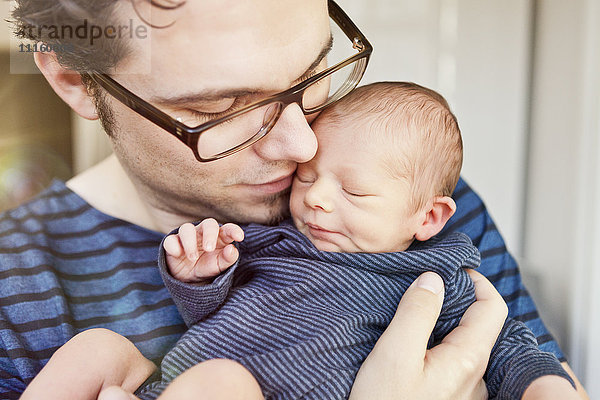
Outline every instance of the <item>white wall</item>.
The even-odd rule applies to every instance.
[[[598,162],[600,152],[600,0],[547,0],[538,2],[536,41],[533,82],[531,146],[529,154],[529,172],[526,208],[525,255],[529,268],[540,277],[539,306],[545,321],[554,327],[570,357],[570,363],[586,387],[591,398],[600,398],[600,383],[597,378],[600,367],[600,349],[596,339],[600,326],[600,297],[597,289],[600,285],[600,213],[596,210],[600,197],[600,174]]]
[[[537,300],[544,320],[555,329],[554,333],[562,340],[563,349],[567,345],[569,328],[567,322],[572,293],[570,289],[573,260],[576,199],[576,176],[582,125],[579,111],[582,105],[582,72],[584,1],[578,0],[545,0],[538,3],[532,108],[531,141],[525,222],[525,267],[540,277],[541,284]]]
[[[600,382],[597,378],[600,367],[600,347],[597,343],[597,337],[600,330],[600,244],[600,213],[597,208],[600,200],[600,0],[582,0],[579,4],[579,35],[576,39],[580,53],[576,61],[580,66],[569,81],[579,89],[577,101],[579,108],[573,111],[578,121],[573,132],[571,145],[577,154],[577,160],[571,170],[575,169],[575,192],[571,210],[575,210],[574,229],[571,251],[573,261],[563,274],[570,276],[570,287],[572,295],[569,310],[569,340],[573,366],[579,371],[592,399],[600,398]],[[561,10],[555,6],[556,12]]]

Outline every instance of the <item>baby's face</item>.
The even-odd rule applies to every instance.
[[[319,143],[317,154],[310,162],[299,165],[293,183],[290,202],[290,209],[295,225],[319,250],[341,252],[389,252],[405,250],[412,242],[415,231],[420,222],[410,206],[410,189],[408,181],[391,177],[382,160],[383,150],[372,142],[356,139],[360,132],[354,132],[352,126],[333,126],[319,120],[312,125]]]

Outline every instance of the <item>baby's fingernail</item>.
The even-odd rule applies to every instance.
[[[425,289],[435,294],[439,294],[443,289],[444,284],[440,276],[432,272],[426,272],[419,277],[417,281],[417,287]]]

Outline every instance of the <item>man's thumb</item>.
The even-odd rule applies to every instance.
[[[380,345],[385,348],[377,350],[392,351],[405,360],[412,360],[423,362],[429,339],[439,315],[444,297],[444,285],[440,276],[432,272],[426,272],[417,278],[406,291],[400,302],[393,320],[377,343],[376,348]],[[386,346],[386,342],[390,342],[390,346]]]

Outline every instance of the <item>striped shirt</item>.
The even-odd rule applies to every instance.
[[[26,386],[58,348],[80,331],[95,327],[106,327],[131,339],[146,357],[158,362],[184,332],[186,328],[164,285],[156,267],[157,251],[163,235],[108,216],[94,209],[61,182],[55,181],[49,188],[34,200],[14,210],[2,214],[0,218],[0,399],[18,398]]]
[[[104,327],[115,331],[131,339],[145,356],[158,362],[184,332],[186,328],[163,283],[156,265],[159,244],[163,235],[108,216],[95,209],[59,181],[54,181],[50,187],[33,200],[15,209],[0,214],[0,399],[18,398],[26,386],[46,363],[54,351],[77,333],[93,327]],[[482,260],[479,270],[494,283],[507,302],[511,316],[526,323],[536,336],[542,350],[552,352],[564,361],[563,354],[543,324],[532,300],[524,287],[515,261],[507,252],[502,239],[479,197],[461,179],[454,194],[458,209],[444,230],[465,232],[481,252]]]
[[[348,397],[359,368],[393,317],[401,297],[412,282],[424,271],[434,271],[442,277],[446,288],[444,302],[430,342],[435,345],[457,326],[467,307],[475,301],[474,285],[464,268],[475,268],[480,264],[479,251],[463,233],[453,233],[424,242],[415,242],[407,251],[391,253],[336,253],[319,251],[289,220],[276,227],[268,227],[253,224],[245,228],[245,240],[239,244],[240,258],[238,262],[208,285],[185,284],[176,280],[168,274],[163,250],[159,259],[159,267],[180,311],[191,328],[165,357],[161,365],[162,378],[136,394],[143,400],[156,399],[174,378],[200,362],[217,358],[234,360],[245,366],[259,382],[266,400],[315,399],[344,399]],[[559,375],[569,379],[554,355],[540,351],[533,335],[522,322],[508,319],[492,352],[486,378],[490,398],[505,399],[519,399],[533,380],[544,375]]]

